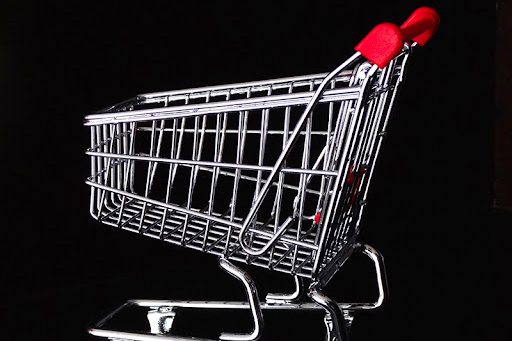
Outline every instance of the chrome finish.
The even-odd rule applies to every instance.
[[[150,325],[150,332],[153,334],[159,334],[170,333],[176,314],[172,307],[159,307],[156,309],[148,311],[147,317]]]
[[[267,293],[265,301],[269,304],[284,303],[295,302],[299,300],[302,296],[304,292],[304,286],[303,279],[297,276],[293,276],[295,285],[295,291],[289,294]]]
[[[103,337],[108,338],[111,340],[128,341],[126,340],[141,341],[157,341],[161,340],[168,341],[213,341],[213,340],[198,338],[194,338],[174,336],[147,334],[119,331],[115,330],[111,330],[97,329],[93,328],[88,330],[90,334],[99,337]]]
[[[254,110],[286,107],[309,104],[314,93],[312,92],[299,93],[273,96],[268,99],[262,98],[250,98],[238,100],[232,100],[225,104],[223,102],[215,103],[208,103],[193,105],[186,105],[173,107],[153,109],[148,109],[116,113],[112,114],[108,113],[89,115],[85,117],[86,121],[84,125],[88,126],[92,125],[121,123],[126,122],[136,122],[140,121],[173,119],[191,117],[207,114],[216,114],[228,112]],[[360,89],[356,88],[348,89],[335,89],[325,91],[322,98],[317,99],[319,103],[337,102],[347,100],[356,99]]]
[[[91,147],[86,153],[91,159],[91,175],[86,182],[91,188],[91,215],[103,223],[183,246],[307,278],[317,278],[336,253],[344,252],[360,216],[359,205],[346,206],[347,196],[367,188],[366,175],[362,179],[361,188],[348,189],[347,178],[351,168],[367,167],[373,171],[375,142],[387,101],[387,93],[393,89],[390,82],[398,81],[406,62],[379,71],[367,63],[355,64],[362,58],[356,53],[331,73],[215,87],[140,95],[135,99],[110,108],[106,112],[87,116],[85,125],[91,125]],[[218,189],[227,185],[232,188],[231,198],[222,199]],[[246,197],[253,198],[248,211],[243,213],[242,204]],[[274,148],[277,136],[281,149],[277,155],[268,157]],[[263,202],[273,202],[269,211],[261,211]],[[320,211],[322,219],[318,225],[314,221]],[[241,197],[239,188],[243,185],[246,189]],[[298,155],[299,162],[289,162]]]
[[[368,304],[369,303],[361,304],[352,304],[352,309],[356,309],[369,310],[380,308],[384,303],[389,291],[384,262],[383,256],[375,249],[367,244],[358,244],[357,250],[367,256],[373,261],[375,268],[377,285],[378,287],[378,299],[374,303]]]
[[[362,91],[352,112],[352,121],[346,122],[343,128],[344,133],[343,135],[347,140],[340,155],[341,148],[337,154],[336,160],[340,160],[340,164],[337,176],[333,185],[333,191],[337,195],[332,195],[329,201],[324,201],[324,208],[322,211],[326,213],[321,222],[327,222],[320,234],[319,245],[324,246],[318,251],[319,255],[316,259],[313,269],[314,274],[320,270],[321,262],[324,259],[326,250],[325,246],[328,233],[332,230],[325,227],[333,224],[335,219],[333,210],[340,204],[340,195],[343,194],[342,186],[348,177],[350,170],[349,164],[352,161],[348,159],[349,152],[353,152],[354,148],[354,141],[356,137],[354,134],[356,127],[360,128],[362,116],[362,102],[366,92]],[[372,78],[378,68],[374,65],[368,71],[368,75],[361,79],[364,89],[366,90]],[[343,237],[338,232],[336,241]]]
[[[253,280],[248,274],[225,259],[219,257],[219,264],[227,273],[240,280],[244,285],[248,299],[249,306],[253,317],[254,329],[250,334],[222,333],[219,338],[221,340],[249,341],[260,339],[263,329],[263,316],[261,311],[261,307],[257,292],[257,290]]]
[[[322,94],[331,81],[342,71],[354,62],[360,55],[359,51],[356,53],[330,73],[324,78],[316,91],[308,102],[308,104],[288,139],[288,141],[284,147],[282,152],[275,163],[275,165],[267,179],[267,181],[259,193],[257,198],[246,217],[241,228],[239,235],[240,244],[245,251],[251,254],[253,250],[250,246],[245,243],[245,234],[253,220],[271,186],[276,179],[280,170],[283,166],[286,159],[287,158],[296,142],[299,135],[311,113],[318,103]],[[258,254],[264,253],[259,251],[255,253]]]
[[[324,322],[326,329],[326,335],[325,340],[328,341],[332,341],[337,339],[333,336],[333,321],[331,315],[327,312],[324,317]],[[345,311],[343,311],[344,317],[344,321],[346,329],[348,334],[350,334],[350,330],[353,320],[354,317],[349,312]]]
[[[86,117],[84,124],[90,127],[90,147],[86,152],[90,160],[91,173],[85,183],[90,186],[90,213],[99,222],[174,244],[217,255],[221,268],[241,281],[247,293],[248,302],[215,301],[130,300],[90,329],[90,334],[120,340],[202,340],[171,335],[173,324],[181,308],[213,309],[245,309],[251,312],[254,328],[249,334],[221,333],[219,340],[257,340],[263,333],[263,310],[324,310],[328,341],[347,340],[354,312],[380,308],[387,297],[387,284],[383,258],[377,250],[365,244],[358,244],[359,226],[377,159],[412,47],[405,45],[403,51],[385,69],[379,69],[356,53],[330,73],[182,90],[143,94]],[[374,263],[379,297],[374,302],[337,303],[321,291],[353,252],[363,253]],[[295,280],[295,291],[290,294],[268,294],[264,303],[260,303],[254,280],[230,261],[236,261],[290,274]],[[106,324],[116,313],[130,306],[148,308],[149,331],[138,333],[108,329]],[[299,302],[304,290],[303,277],[312,280],[307,293],[313,302]]]
[[[319,305],[324,308],[329,316],[327,325],[329,338],[333,341],[341,341],[348,340],[348,336],[345,325],[343,312],[335,301],[328,297],[317,287],[313,286],[314,287],[310,288],[309,295],[312,300]]]
[[[324,317],[324,322],[326,329],[326,336],[325,341],[332,341],[333,337],[332,338],[333,327],[332,318],[330,314],[328,313],[326,313]]]
[[[134,299],[128,301],[99,322],[89,332],[94,335],[111,338],[122,338],[132,340],[155,340],[152,336],[157,336],[165,340],[187,341],[197,340],[197,338],[190,338],[178,337],[171,335],[173,324],[181,308],[196,309],[207,309],[250,310],[255,327],[251,334],[232,334],[222,333],[220,340],[254,340],[260,337],[263,330],[263,317],[262,310],[285,311],[311,311],[326,310],[325,321],[329,341],[335,336],[343,328],[349,330],[353,319],[353,313],[357,312],[377,309],[381,307],[387,296],[387,283],[383,258],[379,252],[367,244],[356,244],[353,251],[363,253],[373,261],[377,278],[378,298],[374,303],[338,303],[322,294],[319,283],[313,283],[308,292],[313,302],[298,302],[304,290],[302,278],[294,277],[296,288],[295,292],[289,295],[279,294],[267,294],[266,302],[260,303],[254,282],[246,272],[235,266],[225,259],[219,258],[220,266],[243,283],[248,296],[248,301],[190,301]],[[104,328],[110,319],[122,310],[131,306],[144,307],[148,309],[147,315],[150,327],[149,333],[126,333]]]

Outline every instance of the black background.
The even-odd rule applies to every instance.
[[[417,6],[432,6],[439,12],[442,21],[437,35],[423,48],[418,48],[410,64],[408,77],[399,98],[390,131],[380,159],[365,218],[362,239],[385,254],[391,293],[390,300],[383,310],[358,315],[354,323],[353,340],[385,339],[404,340],[488,340],[505,329],[507,296],[497,300],[499,286],[493,282],[496,236],[492,229],[494,86],[494,3],[450,1],[317,1],[292,3],[253,1],[220,2],[166,1],[94,1],[39,2],[13,1],[2,9],[0,25],[2,175],[4,204],[2,210],[3,284],[2,322],[16,339],[88,340],[87,327],[104,313],[131,298],[193,299],[243,299],[242,287],[217,267],[216,258],[100,225],[88,215],[88,189],[83,182],[88,173],[88,161],[84,154],[88,144],[88,129],[82,126],[84,115],[140,93],[291,76],[329,71],[351,55],[353,46],[376,24],[386,21],[402,23]],[[293,314],[287,317],[270,316],[264,340],[291,339],[306,340],[323,337],[321,316]],[[363,261],[360,267],[347,264],[329,290],[336,298],[349,300],[360,295],[345,293],[355,289],[374,290]],[[285,276],[250,268],[263,293],[286,288],[291,284]],[[199,336],[214,325],[208,318],[198,317],[193,327]]]

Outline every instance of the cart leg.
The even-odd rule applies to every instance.
[[[219,338],[222,340],[247,341],[251,341],[259,339],[261,337],[263,330],[263,317],[256,287],[251,277],[243,270],[235,266],[230,262],[223,258],[219,258],[219,264],[226,272],[240,280],[244,285],[247,294],[248,300],[254,323],[254,330],[248,334],[226,333],[222,333]]]
[[[328,313],[326,313],[324,317],[324,323],[326,327],[326,334],[325,341],[331,341],[332,339],[332,331],[333,327],[331,315]]]
[[[327,313],[324,321],[326,325],[327,329],[327,336],[329,339],[329,341],[348,341],[348,335],[345,323],[344,315],[337,302],[327,296],[323,294],[321,290],[315,286],[312,286],[309,291],[309,296],[313,301],[321,306],[325,309]]]
[[[295,291],[289,294],[273,293],[268,293],[266,297],[266,303],[284,303],[295,302],[299,300],[302,296],[304,292],[304,288],[303,279],[297,276],[294,276],[295,287]]]

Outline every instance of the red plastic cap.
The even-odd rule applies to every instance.
[[[409,41],[411,40],[422,46],[426,44],[439,28],[440,20],[438,13],[434,9],[427,7],[421,7],[414,11],[411,16],[407,19],[401,27],[404,34],[405,41]]]
[[[359,52],[367,59],[374,64],[376,64],[381,69],[388,65],[391,60],[400,52],[403,46],[404,42],[401,29],[397,25],[390,23],[383,23],[374,27],[354,49]]]
[[[440,21],[439,16],[436,11],[428,7],[421,7],[414,12],[401,27],[391,23],[384,23],[376,26],[354,49],[360,53],[368,60],[382,69],[387,66],[392,59],[400,53],[404,44],[413,41],[422,46],[429,40],[438,29]]]

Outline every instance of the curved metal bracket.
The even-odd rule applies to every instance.
[[[266,302],[270,304],[279,303],[284,303],[295,302],[299,300],[302,296],[304,292],[304,286],[302,277],[294,276],[295,287],[295,291],[289,294],[273,293],[268,293],[266,296]]]
[[[352,320],[345,320],[344,311],[371,310],[381,307],[388,295],[388,289],[383,257],[376,249],[366,244],[358,244],[353,245],[354,252],[360,252],[369,257],[374,263],[376,273],[378,290],[378,299],[373,303],[338,303],[321,292],[321,282],[313,282],[309,289],[309,295],[312,300],[326,310],[326,316],[324,320],[327,330],[327,336],[329,340],[342,341],[348,340],[348,335],[347,330]]]
[[[252,278],[243,270],[237,267],[227,260],[223,258],[219,258],[219,264],[221,268],[234,277],[238,279],[243,283],[245,287],[254,324],[254,329],[250,334],[230,333],[223,333],[219,336],[220,340],[247,341],[251,341],[256,340],[261,337],[263,330],[263,317],[256,287]]]
[[[278,242],[279,238],[284,234],[294,221],[294,217],[288,217],[284,222],[279,228],[277,232],[274,235],[261,249],[257,250],[248,245],[244,237],[245,230],[241,230],[239,238],[240,244],[244,250],[244,251],[253,256],[263,255],[267,250],[271,247]]]
[[[323,307],[327,313],[330,318],[328,322],[326,321],[327,330],[327,334],[331,340],[340,341],[348,341],[348,336],[345,324],[343,313],[336,301],[335,301],[327,296],[318,288],[314,286],[310,289],[309,294],[310,298],[316,303]],[[333,328],[330,330],[328,329]]]
[[[377,301],[373,303],[354,303],[352,308],[359,309],[376,309],[382,306],[385,300],[389,295],[389,291],[386,273],[384,263],[383,255],[374,248],[367,244],[358,244],[356,247],[356,251],[360,251],[371,259],[374,263],[376,273],[377,283],[379,295]]]

